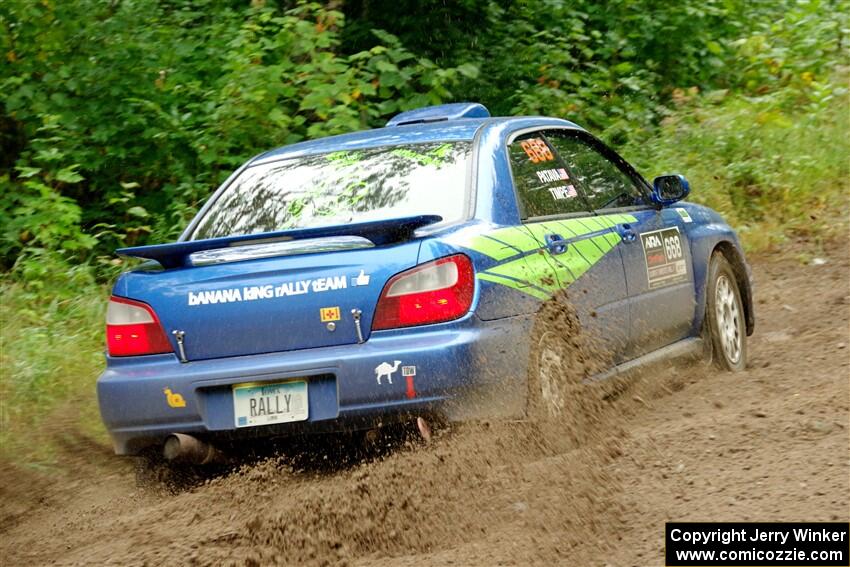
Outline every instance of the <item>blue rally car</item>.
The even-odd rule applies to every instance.
[[[121,249],[119,254],[150,260],[116,280],[107,313],[107,367],[97,383],[100,411],[119,455],[172,445],[171,457],[190,447],[232,446],[253,439],[323,431],[357,430],[423,415],[464,420],[480,410],[506,416],[524,416],[530,400],[539,399],[550,412],[559,412],[566,402],[556,384],[565,362],[557,344],[558,331],[539,322],[542,307],[567,293],[585,333],[594,337],[609,355],[605,377],[659,358],[704,351],[728,371],[743,369],[754,322],[750,271],[735,233],[714,210],[681,201],[690,190],[683,176],[661,176],[650,186],[628,163],[582,128],[562,119],[538,117],[492,118],[481,104],[457,103],[403,112],[381,128],[295,144],[256,156],[234,173],[210,198],[176,243]],[[473,403],[471,393],[492,394],[486,405]]]

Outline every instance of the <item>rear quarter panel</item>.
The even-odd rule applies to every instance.
[[[485,233],[490,233],[498,227],[487,223],[473,223],[441,238],[424,241],[420,250],[419,263],[456,253],[462,253],[471,258],[477,275],[500,263],[497,251],[491,250],[496,257],[477,251]],[[476,277],[476,294],[472,309],[481,320],[492,320],[519,315],[536,313],[540,304],[540,299],[506,286],[490,282]],[[513,255],[516,251],[510,251],[507,255]],[[501,227],[509,231],[511,227]],[[492,246],[498,245],[493,241]]]

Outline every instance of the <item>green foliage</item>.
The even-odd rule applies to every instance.
[[[81,259],[95,246],[96,238],[83,232],[80,226],[82,211],[76,201],[61,194],[55,187],[75,184],[83,179],[75,170],[76,164],[51,173],[42,174],[38,167],[19,168],[19,182],[13,187],[7,176],[0,178],[0,186],[3,190],[0,196],[0,219],[4,228],[0,238],[0,253],[7,256],[16,255],[20,263],[28,268],[37,269],[37,263],[29,260],[43,256],[48,251],[67,258]],[[39,274],[31,278],[35,281],[43,279]]]
[[[747,35],[730,42],[731,52],[735,58],[735,73],[728,76],[728,86],[742,90],[750,94],[763,94],[785,87],[792,87],[808,95],[829,80],[837,65],[848,65],[847,48],[850,37],[850,3],[845,0],[812,0],[790,3],[768,3],[763,6],[766,17],[756,19]],[[789,98],[783,101],[792,106],[795,101]]]
[[[543,114],[574,117],[587,127],[607,130],[608,140],[624,140],[635,129],[650,127],[668,93],[674,86],[700,84],[718,77],[724,65],[724,39],[734,36],[741,23],[731,16],[737,3],[720,0],[683,0],[673,9],[657,9],[656,3],[643,0],[616,0],[602,3],[591,0],[524,2],[465,1],[456,4],[449,15],[438,0],[405,3],[400,17],[394,1],[348,2],[346,10],[354,20],[353,42],[360,47],[369,42],[362,29],[370,22],[374,27],[393,27],[405,45],[416,46],[444,65],[471,64],[481,69],[479,76],[461,85],[468,98],[481,101],[498,114]],[[422,33],[422,22],[433,22],[426,35]]]
[[[94,389],[95,380],[102,367],[103,335],[103,321],[107,290],[91,281],[89,270],[84,267],[69,268],[64,264],[45,265],[46,270],[60,270],[43,280],[51,282],[38,289],[7,281],[0,281],[0,399],[0,457],[11,458],[31,464],[49,465],[55,460],[57,443],[64,437],[82,433],[106,444],[106,436],[98,417]]]
[[[692,200],[704,203],[719,211],[734,225],[750,248],[762,248],[781,241],[788,235],[820,235],[846,230],[850,175],[850,139],[847,135],[847,110],[850,106],[847,87],[831,89],[829,97],[823,97],[819,88],[812,91],[810,102],[799,107],[789,105],[786,99],[801,100],[805,93],[787,89],[756,98],[713,91],[704,96],[681,94],[677,108],[664,122],[658,135],[649,142],[631,144],[624,152],[646,172],[654,175],[672,172],[684,172],[692,183]]]
[[[0,44],[8,62],[0,76],[0,88],[7,95],[2,109],[10,118],[2,123],[10,140],[22,133],[27,142],[16,149],[16,168],[5,174],[0,219],[15,219],[26,211],[43,212],[58,204],[56,234],[34,237],[41,219],[17,220],[3,232],[0,254],[8,269],[29,245],[107,254],[117,246],[175,238],[210,190],[253,153],[299,140],[374,126],[398,111],[448,100],[459,79],[476,75],[474,66],[443,68],[406,50],[392,34],[375,31],[378,44],[358,53],[342,54],[339,31],[344,25],[343,15],[318,4],[300,3],[289,9],[259,6],[234,9],[213,1],[151,1],[105,3],[98,0],[63,2],[13,0],[0,6]],[[40,186],[26,180],[39,174]]]

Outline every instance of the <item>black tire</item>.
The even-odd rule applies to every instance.
[[[597,389],[583,381],[604,368],[604,361],[598,355],[591,340],[582,334],[577,315],[564,294],[560,293],[543,305],[539,312],[532,332],[528,368],[527,417],[532,423],[554,425],[546,429],[572,445],[583,444],[592,432],[594,422],[599,414],[601,398]]]
[[[706,309],[705,318],[711,357],[715,365],[724,370],[735,372],[745,370],[747,358],[747,342],[745,313],[739,287],[734,271],[726,258],[720,252],[715,252],[710,260],[706,296]]]
[[[574,400],[579,386],[575,376],[570,374],[567,368],[569,347],[566,340],[556,331],[543,329],[543,325],[536,325],[541,329],[532,335],[531,355],[529,360],[528,399],[528,415],[535,421],[545,421],[556,420],[575,413]]]

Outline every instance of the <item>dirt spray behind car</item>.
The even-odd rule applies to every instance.
[[[273,458],[254,466],[245,466],[226,477],[211,481],[205,492],[209,501],[231,503],[232,535],[227,545],[204,552],[211,564],[237,558],[256,565],[275,564],[321,565],[346,563],[350,558],[375,553],[402,556],[409,553],[438,552],[446,545],[460,545],[470,533],[494,533],[493,537],[510,538],[508,533],[498,535],[501,525],[509,525],[518,516],[523,517],[529,530],[538,534],[535,554],[555,563],[563,548],[571,548],[616,524],[619,511],[616,501],[618,482],[606,465],[619,453],[619,412],[601,398],[599,389],[574,386],[607,363],[592,338],[583,336],[573,307],[562,294],[546,308],[541,333],[555,331],[566,364],[551,387],[574,397],[567,412],[530,414],[528,419],[513,421],[478,421],[438,431],[430,445],[411,444],[353,465],[306,466],[286,457]],[[530,479],[531,489],[516,490],[516,478]],[[287,500],[284,506],[263,506],[267,498]],[[517,547],[515,561],[529,556],[530,550]],[[329,452],[324,461],[344,460],[340,454]],[[537,466],[546,461],[546,469]]]

